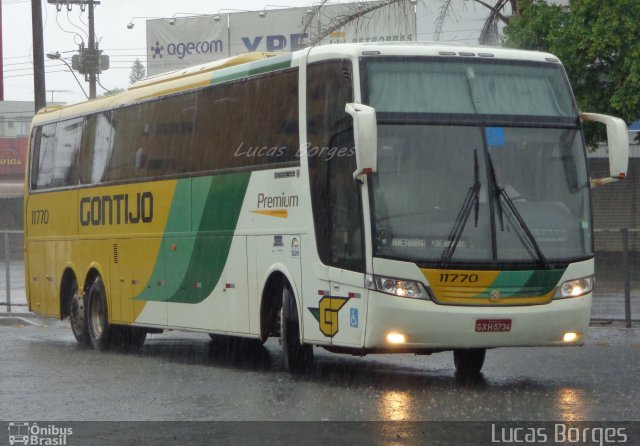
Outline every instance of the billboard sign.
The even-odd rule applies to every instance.
[[[147,21],[148,73],[152,75],[254,51],[285,52],[297,51],[307,46],[318,31],[335,27],[332,33],[322,40],[321,44],[393,41],[411,41],[416,39],[416,19],[414,6],[407,0],[391,5],[386,5],[355,20],[343,27],[336,27],[337,21],[345,15],[357,13],[356,7],[364,11],[372,6],[388,2],[384,1],[370,2],[327,5],[323,6],[311,20],[308,30],[304,31],[304,23],[312,9],[306,8],[287,8],[263,11],[236,12],[228,14]]]
[[[175,19],[156,19],[147,21],[147,71],[149,76],[228,57],[229,53],[228,44],[228,30],[226,18],[218,20],[213,16],[200,16]]]
[[[229,20],[230,26],[231,49],[232,55],[256,51],[284,51],[291,52],[304,48],[307,44],[308,35],[302,32],[306,8],[288,8],[282,9],[265,11],[260,13],[255,11],[230,14]]]

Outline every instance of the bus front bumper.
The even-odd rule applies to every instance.
[[[542,305],[497,307],[479,307],[440,305],[430,301],[402,298],[371,291],[369,297],[364,348],[369,349],[400,350],[405,351],[430,349],[483,348],[514,346],[550,346],[583,345],[590,319],[591,303],[591,294],[580,297],[555,300],[548,304]],[[495,332],[476,331],[478,320],[511,322],[510,331]],[[391,343],[388,339],[388,334],[398,334],[404,336],[404,343]],[[566,333],[577,333],[576,339],[569,342],[564,339]]]

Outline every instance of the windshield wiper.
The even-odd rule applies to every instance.
[[[504,200],[506,207],[509,212],[505,214],[514,228],[519,229],[519,236],[526,248],[526,241],[522,239],[522,234],[529,241],[542,265],[548,268],[549,264],[538,243],[520,213],[517,209],[513,201],[504,188],[499,185],[496,178],[495,170],[491,155],[487,150],[486,156],[488,161],[491,179],[496,192],[496,202],[498,206],[498,215],[501,227],[501,231],[504,231],[503,209],[502,200]],[[511,216],[516,218],[518,225],[512,221]]]
[[[463,232],[472,209],[475,209],[475,226],[477,228],[479,212],[479,194],[481,187],[479,179],[479,166],[477,154],[477,149],[474,149],[474,182],[468,191],[447,240],[447,245],[443,251],[441,258],[442,261],[449,261],[453,255]]]

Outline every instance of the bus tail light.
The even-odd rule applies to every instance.
[[[554,296],[554,299],[559,299],[573,297],[577,297],[582,296],[592,291],[594,279],[593,276],[589,276],[581,278],[563,282],[557,290]]]

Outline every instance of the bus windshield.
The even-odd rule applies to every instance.
[[[592,252],[588,178],[583,141],[571,95],[559,66],[550,64],[553,68],[523,67],[511,64],[479,64],[480,70],[470,63],[464,71],[456,64],[433,64],[409,61],[406,72],[401,69],[403,63],[388,64],[389,71],[375,63],[367,64],[368,101],[378,112],[378,170],[371,183],[374,255],[423,263],[454,264],[492,264],[515,262],[545,266],[550,262],[562,262],[590,256]],[[452,87],[454,75],[432,78],[433,71],[444,70],[443,66],[457,70],[463,77],[488,87],[493,82],[500,95],[474,92],[473,88]],[[401,91],[420,85],[443,96],[448,90],[450,99],[427,97],[427,92],[409,95]],[[526,90],[534,100],[514,99],[514,92]],[[501,73],[496,79],[481,79],[477,72],[488,72]],[[419,74],[418,69],[425,70],[424,78]]]

